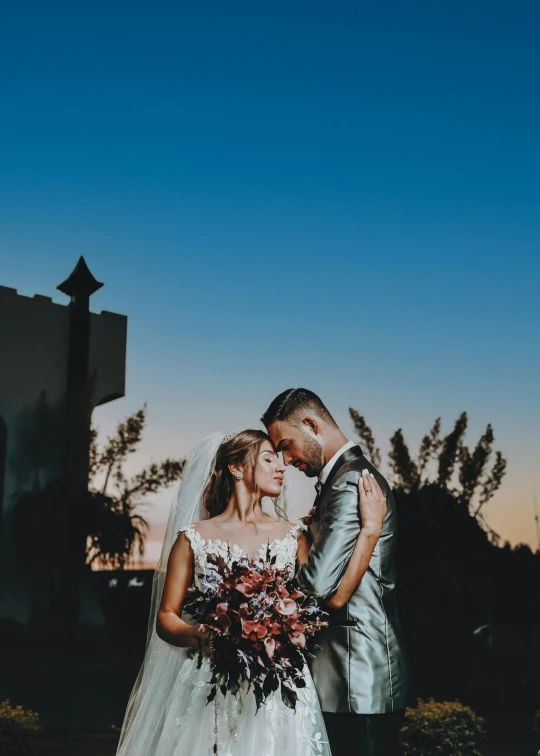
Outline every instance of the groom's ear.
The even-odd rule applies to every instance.
[[[319,422],[317,418],[307,415],[302,420],[302,424],[309,428],[314,435],[318,435],[320,433],[321,427]]]

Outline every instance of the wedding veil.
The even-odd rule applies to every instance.
[[[177,499],[172,503],[160,558],[154,574],[145,658],[130,696],[121,732],[117,756],[133,756],[137,754],[153,754],[159,740],[168,704],[181,667],[186,658],[187,649],[173,646],[159,638],[156,632],[156,620],[165,581],[169,555],[179,529],[207,517],[203,504],[203,493],[214,469],[216,453],[225,435],[221,433],[213,433],[202,440],[191,453],[186,463]]]

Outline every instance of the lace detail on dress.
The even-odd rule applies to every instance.
[[[304,665],[306,687],[297,689],[298,699],[295,713],[284,704],[279,690],[270,694],[257,714],[254,693],[242,688],[237,697],[217,693],[219,755],[221,756],[331,756],[319,703],[309,669]],[[208,657],[204,656],[200,668],[197,659],[186,659],[175,684],[172,698],[165,714],[165,719],[157,750],[143,756],[183,756],[188,752],[203,756],[211,756],[214,742],[214,707],[207,705],[211,674]],[[228,562],[241,559],[254,560],[240,546],[217,539],[203,539],[193,523],[177,532],[185,532],[191,543],[194,556],[194,583],[203,589],[205,580],[216,566],[207,562],[209,555],[222,557]],[[290,576],[295,574],[298,536],[305,530],[304,525],[290,525],[290,531],[283,537],[261,545],[255,557],[265,557],[268,548],[279,569],[288,569]]]
[[[218,691],[219,709],[218,724],[220,756],[327,756],[331,756],[318,699],[309,670],[305,666],[306,687],[297,690],[298,699],[295,713],[283,704],[279,691],[270,694],[257,713],[252,691],[241,691],[236,698],[229,694],[225,697]],[[188,751],[201,756],[211,756],[213,742],[214,708],[207,705],[211,673],[208,660],[205,656],[200,669],[196,659],[187,659],[175,686],[173,698],[165,716],[164,735],[155,756],[184,756]]]
[[[296,569],[296,559],[298,544],[298,538],[305,528],[302,524],[291,525],[288,533],[282,539],[275,539],[260,546],[255,557],[251,556],[239,545],[218,539],[204,539],[192,523],[177,532],[184,532],[190,541],[193,550],[196,569],[194,581],[198,588],[202,588],[201,576],[209,569],[207,559],[209,555],[221,557],[229,563],[243,559],[252,560],[259,557],[264,559],[269,548],[271,557],[276,557],[275,566],[280,569],[288,569],[289,575],[294,576]]]

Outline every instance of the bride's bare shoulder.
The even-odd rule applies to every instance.
[[[216,518],[211,518],[206,520],[195,522],[190,525],[190,528],[200,535],[203,539],[214,538],[219,531],[219,523],[212,521]]]
[[[204,531],[205,521],[199,521],[191,523],[180,531],[179,532],[185,531],[189,531],[194,530],[202,535],[202,531]]]

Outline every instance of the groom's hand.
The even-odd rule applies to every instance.
[[[359,506],[362,529],[378,537],[382,530],[382,525],[387,510],[386,499],[374,475],[366,469],[364,469],[358,484],[359,496]]]

